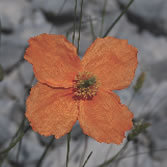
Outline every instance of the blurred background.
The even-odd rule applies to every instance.
[[[124,90],[115,92],[120,95],[122,103],[127,104],[135,116],[135,119],[142,120],[150,123],[151,125],[147,130],[130,143],[126,150],[108,167],[112,166],[119,167],[136,167],[140,166],[145,167],[167,167],[167,76],[167,0],[153,0],[149,1],[143,0],[136,0],[127,12],[115,26],[108,35],[124,39],[128,39],[129,43],[137,47],[139,51],[138,55],[139,65],[137,69],[135,78],[131,86]],[[6,148],[23,120],[25,109],[25,100],[31,87],[36,81],[33,74],[32,66],[23,59],[25,49],[28,45],[27,41],[29,38],[42,33],[64,34],[70,40],[72,39],[74,15],[75,0],[0,0],[0,16],[1,28],[0,34],[1,39],[0,48],[0,64],[4,72],[4,77],[0,84],[0,150]],[[50,143],[51,137],[43,137],[30,130],[16,147],[10,151],[2,165],[4,167],[61,167],[65,166],[66,150],[66,136],[58,140],[55,139],[40,166],[36,165],[44,151],[46,146]],[[83,9],[83,14],[81,28],[81,35],[79,56],[82,57],[89,46],[96,37],[102,37],[110,26],[129,2],[128,0],[84,0]],[[70,159],[70,166],[79,166],[92,150],[93,154],[87,164],[88,167],[95,167],[109,159],[123,146],[119,146],[112,144],[101,144],[83,134],[78,124],[76,124],[72,131],[72,135]],[[135,94],[134,87],[136,81],[142,72],[145,72],[145,80],[141,89]],[[81,0],[78,0],[76,23],[77,28],[76,35],[76,40],[78,37],[78,30],[80,19],[80,6]]]

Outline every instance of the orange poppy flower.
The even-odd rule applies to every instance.
[[[125,105],[121,104],[119,96],[111,91],[122,89],[128,87],[134,76],[137,65],[137,49],[134,47],[128,44],[127,40],[123,40],[112,37],[101,38],[97,38],[91,46],[87,50],[82,60],[78,57],[76,47],[72,44],[62,35],[41,34],[41,35],[34,37],[29,40],[29,46],[25,54],[24,58],[33,65],[34,72],[38,82],[32,89],[26,103],[26,115],[34,131],[46,136],[54,135],[57,139],[71,131],[74,124],[78,121],[84,133],[100,142],[120,144],[124,139],[126,131],[131,129],[133,125],[132,122],[133,115]]]

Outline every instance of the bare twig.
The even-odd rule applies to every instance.
[[[73,31],[72,42],[74,45],[75,40],[75,36],[76,26],[76,22],[77,8],[77,0],[75,0],[74,14],[74,20],[73,27]]]
[[[129,143],[129,141],[127,141],[124,145],[120,150],[121,151],[119,151],[114,155],[116,156],[114,156],[110,159],[99,165],[97,166],[100,167],[105,167],[114,161],[118,156],[119,155],[126,149]]]
[[[66,161],[66,167],[68,167],[69,161],[70,147],[71,133],[71,132],[67,134],[67,148]]]
[[[82,167],[86,167],[85,166],[87,163],[93,152],[94,151],[91,151],[84,163]]]
[[[0,152],[0,154],[4,154],[9,152],[22,138],[30,128],[30,126],[27,126],[25,130],[21,133],[17,139],[10,144],[7,148]]]
[[[83,163],[85,156],[88,146],[88,137],[89,136],[85,135],[84,146],[83,152],[82,153],[79,167],[81,167]]]
[[[113,28],[121,18],[127,11],[131,5],[134,1],[135,0],[130,0],[126,7],[125,8],[121,13],[116,19],[110,26],[107,30],[103,36],[104,37],[106,37]]]
[[[48,144],[45,149],[38,162],[37,161],[37,166],[35,167],[41,167],[43,161],[45,157],[46,156],[49,149],[52,145],[54,143],[55,137],[53,136]]]
[[[79,30],[78,29],[79,33],[78,39],[77,50],[78,54],[79,53],[79,49],[80,45],[79,47],[80,43],[80,39],[81,27],[82,19],[82,15],[83,11],[82,13],[83,9],[83,0],[81,0],[81,6],[80,17]]]
[[[106,13],[107,1],[109,0],[105,0],[104,3],[102,15],[101,24],[99,36],[101,37],[103,32],[104,18]]]

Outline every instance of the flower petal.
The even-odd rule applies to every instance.
[[[103,88],[107,88],[111,90],[121,89],[127,87],[131,82],[134,76],[137,65],[137,49],[134,47],[128,44],[127,40],[123,40],[111,37],[108,37],[104,38],[97,38],[93,44],[89,47],[82,60],[82,63],[84,67],[84,69],[94,74],[98,77]]]
[[[81,101],[80,104],[79,121],[80,125],[84,132],[84,133],[93,138],[99,142],[110,143],[120,144],[123,140],[125,136],[125,131],[129,130],[133,127],[132,121],[133,115],[128,109],[125,105],[121,104],[120,101],[119,97],[115,94],[111,92],[104,92],[100,91],[92,100],[85,101]]]
[[[26,116],[30,122],[31,126],[32,126],[33,130],[45,136],[55,135],[56,138],[59,138],[69,132],[70,132],[77,119],[78,115],[78,102],[73,99],[72,96],[72,91],[69,87],[69,89],[57,89],[49,87],[46,85],[39,83],[37,83],[31,90],[30,95],[27,100],[26,105]]]
[[[31,38],[30,37],[29,43],[30,45],[26,51],[24,58],[32,64],[33,64],[34,72],[37,79],[37,80],[50,86],[57,87],[63,87],[67,88],[72,86],[72,81],[80,68],[81,62],[80,64],[80,59],[77,55],[77,52],[75,46],[74,46],[62,35],[45,34],[41,34],[41,35]]]

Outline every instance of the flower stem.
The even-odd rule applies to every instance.
[[[19,142],[18,148],[16,156],[16,161],[18,164],[19,160],[19,157],[22,145],[22,143],[23,137]]]
[[[24,115],[23,118],[23,119],[15,135],[11,141],[11,144],[13,142],[16,137],[17,135],[18,137],[18,133],[19,135],[20,131],[24,131],[25,123],[26,119]],[[20,161],[19,160],[19,155],[21,150],[22,144],[22,138],[19,142],[19,144],[16,156],[16,162]]]
[[[81,167],[83,163],[85,156],[88,146],[88,136],[85,135],[84,149],[83,150],[81,158],[79,167]]]
[[[135,0],[130,0],[126,7],[125,8],[121,13],[111,25],[107,30],[103,36],[104,37],[106,37],[116,24],[120,19],[127,11],[131,5],[134,1]]]
[[[141,155],[146,154],[150,154],[150,151],[143,151],[145,152],[140,152],[133,154],[125,156],[123,156],[117,159],[120,160],[130,158]],[[165,151],[166,153],[167,149],[167,148],[163,148],[161,149],[156,149],[151,151],[154,152],[161,152]]]
[[[28,127],[23,131],[21,132],[19,137],[15,140],[16,136],[19,134],[20,128],[21,126],[21,130],[22,129],[21,125],[12,139],[8,147],[2,151],[1,150],[0,154],[2,157],[0,160],[0,167],[1,167],[8,154],[8,153],[12,148],[16,146],[17,143],[21,141],[24,135],[30,128],[30,126],[26,126]],[[24,120],[23,121],[24,123]],[[22,126],[22,123],[21,124]]]
[[[93,152],[94,151],[91,151],[84,163],[82,167],[86,167],[85,166],[87,163]]]
[[[123,147],[114,155],[116,156],[114,156],[110,159],[106,161],[97,167],[105,167],[114,161],[127,147],[129,142],[128,140]]]
[[[66,167],[68,167],[69,161],[70,147],[71,133],[71,132],[67,134],[67,148],[66,161]]]
[[[36,167],[41,167],[43,161],[49,149],[52,145],[54,143],[55,137],[53,136],[48,144],[45,149],[42,155],[37,163]]]
[[[24,130],[24,125],[26,118],[24,117],[19,127],[14,135],[11,140],[10,145],[18,135],[22,129],[23,128]]]
[[[2,81],[4,77],[4,72],[2,66],[0,64],[0,81]],[[1,55],[1,30],[2,32],[1,19],[0,21],[0,57]]]
[[[94,29],[94,25],[93,24],[92,19],[93,18],[89,17],[90,26],[92,37],[92,43],[94,41],[96,37]]]
[[[80,39],[80,35],[81,27],[82,19],[82,15],[83,11],[82,13],[83,9],[83,0],[81,0],[81,6],[80,17],[79,30],[78,42],[77,47],[77,51],[79,54],[79,49]]]
[[[11,140],[9,145],[11,145],[14,141],[15,139],[18,135],[22,129],[23,127],[24,129],[25,118],[26,117],[24,117],[19,127],[14,135]],[[8,155],[8,152],[4,154],[3,155],[1,158],[0,163],[0,167],[1,167],[1,166]]]
[[[74,20],[73,27],[73,31],[72,42],[74,45],[75,40],[75,36],[76,26],[76,22],[77,8],[77,0],[75,0],[74,14]]]
[[[22,138],[25,134],[30,128],[30,126],[26,127],[26,129],[24,131],[23,130],[17,139],[11,143],[10,144],[7,148],[0,152],[0,154],[4,154],[9,152]]]
[[[100,30],[99,36],[101,37],[103,32],[104,18],[106,13],[107,1],[109,0],[105,0],[104,3],[102,15],[101,25]]]
[[[1,47],[1,38],[2,28],[1,19],[0,21],[0,49]]]

